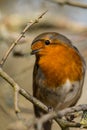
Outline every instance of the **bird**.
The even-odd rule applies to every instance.
[[[51,108],[55,111],[61,110],[65,108],[74,106],[77,102],[81,96],[82,92],[85,74],[86,66],[84,58],[82,56],[79,51],[67,37],[59,33],[55,32],[43,32],[43,33],[38,35],[32,42],[31,47],[31,54],[34,55],[35,55],[35,62],[33,72],[33,96],[35,97],[43,103],[49,108]],[[43,115],[46,114],[45,112],[35,105],[34,106],[34,112],[36,117],[39,118]],[[52,121],[48,121],[43,124],[43,130],[51,130],[52,125]]]

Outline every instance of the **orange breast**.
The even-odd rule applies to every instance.
[[[45,48],[45,52],[44,51],[44,49],[42,53],[45,53],[47,54],[42,55],[39,60],[39,66],[41,67],[42,71],[44,74],[46,78],[46,84],[50,87],[54,87],[52,86],[56,87],[60,86],[65,83],[66,79],[69,79],[71,82],[80,80],[82,77],[82,60],[81,58],[75,49],[65,45],[57,45],[56,47],[50,46],[49,48],[49,46]]]

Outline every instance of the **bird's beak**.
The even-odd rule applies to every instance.
[[[32,44],[31,47],[32,50],[31,55],[36,54],[41,51],[44,46],[43,41],[45,40],[41,39],[37,39],[39,40],[35,40]]]
[[[40,49],[36,49],[38,50],[32,50],[30,54],[33,55],[39,52]]]

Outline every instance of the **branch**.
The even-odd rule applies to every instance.
[[[13,49],[18,43],[21,39],[25,37],[24,34],[25,36],[25,34],[28,30],[29,29],[35,24],[37,24],[42,17],[48,12],[46,11],[43,13],[36,19],[32,22],[28,23],[24,29],[20,34],[17,39],[13,42],[8,50],[3,57],[0,63],[0,67],[2,67],[4,64],[7,58]]]
[[[38,106],[44,110],[44,111],[48,112],[48,107],[46,106],[41,102],[35,98],[22,88],[8,75],[5,71],[2,71],[4,70],[0,68],[0,76],[8,82],[11,86],[12,87],[14,88],[15,92],[15,99],[17,100],[14,100],[15,104],[14,102],[15,106],[15,109],[16,113],[19,112],[18,103],[18,92],[28,100],[34,104]]]
[[[86,9],[87,8],[87,4],[85,3],[86,4],[78,2],[71,0],[73,1],[69,0],[51,0],[54,1],[59,4],[65,6],[63,5],[68,5],[76,7],[82,8]]]
[[[80,124],[82,123],[74,122],[73,120],[73,122],[62,119],[62,117],[72,113],[82,111],[87,110],[87,104],[82,104],[84,105],[80,105],[73,107],[64,109],[64,110],[59,111],[55,112],[55,111],[49,113],[43,116],[38,120],[36,122],[35,121],[33,125],[37,125],[38,130],[41,130],[43,123],[44,123],[49,120],[54,119],[55,119],[55,120],[60,126],[61,127],[65,128],[70,127],[82,128],[80,127],[85,128],[87,128],[87,127],[86,123],[85,125]]]
[[[74,122],[70,122],[66,120],[58,118],[55,117],[57,117],[56,112],[51,112],[53,113],[49,113],[43,116],[38,120],[35,122],[34,122],[37,126],[38,130],[42,128],[43,123],[44,123],[49,120],[53,119],[57,120],[56,121],[60,126],[61,127],[65,128],[68,127],[75,127],[80,128],[81,126],[81,124],[79,123]]]

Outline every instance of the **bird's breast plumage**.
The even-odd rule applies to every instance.
[[[83,71],[82,64],[82,60],[78,53],[72,48],[68,46],[59,45],[59,46],[52,48],[51,47],[46,50],[47,53],[41,57],[40,58],[38,62],[39,66],[41,69],[43,74],[45,75],[46,79],[46,83],[47,83],[49,87],[54,87],[52,86],[56,87],[60,86],[65,83],[68,78],[71,82],[76,81],[77,81],[81,80],[83,73],[82,75]]]

